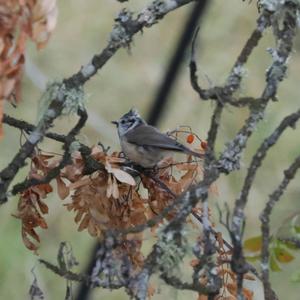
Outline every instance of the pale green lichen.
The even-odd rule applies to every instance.
[[[71,143],[69,149],[69,153],[71,153],[71,154],[75,152],[79,151],[79,150],[81,146],[80,142],[79,141],[75,141]]]
[[[79,108],[84,108],[84,99],[85,101],[84,92],[82,86],[75,88],[70,89],[68,88],[63,84],[61,87],[62,90],[61,90],[64,95],[64,107],[62,111],[62,115],[65,115],[76,114]]]
[[[284,5],[285,1],[286,0],[259,0],[258,3],[259,7],[271,12],[273,12],[277,11]]]
[[[273,13],[273,19],[275,15],[276,20],[277,19],[281,17],[283,11],[288,10],[291,14],[295,14],[297,25],[299,28],[300,24],[300,0],[258,0],[258,6],[259,8]],[[293,6],[297,6],[295,10]]]
[[[143,10],[139,16],[138,15],[138,20],[140,23],[144,23],[144,26],[149,27],[158,22],[158,21],[164,14],[166,10],[166,4],[165,2],[160,0],[156,0]]]
[[[130,24],[132,20],[133,13],[127,9],[123,9],[118,15],[115,19],[116,22],[110,35],[109,39],[109,43],[113,48],[117,47],[122,47],[129,48],[130,44],[132,41],[132,34],[128,31],[129,29]]]
[[[39,102],[37,116],[37,122],[39,122],[44,116],[48,110],[49,108],[50,103],[51,105],[52,100],[56,98],[58,94],[59,89],[61,85],[61,82],[57,81],[55,81],[51,83],[48,83],[45,91],[42,95]]]
[[[68,88],[60,81],[55,81],[48,84],[46,90],[43,94],[40,100],[39,105],[37,119],[38,122],[48,114],[48,111],[50,114],[50,106],[54,99],[62,99],[63,107],[61,113],[62,116],[69,115],[77,112],[79,108],[84,108],[84,100],[85,100],[83,88],[82,87],[72,88]],[[55,107],[52,108],[55,110]]]
[[[188,243],[182,232],[176,232],[170,231],[172,232],[165,233],[160,237],[157,246],[160,250],[160,254],[158,257],[158,265],[160,270],[165,273],[171,275],[175,271],[179,271],[179,265],[182,261],[185,255],[189,251]],[[180,234],[180,245],[178,244],[178,240],[179,236]],[[177,239],[174,235],[178,236]]]

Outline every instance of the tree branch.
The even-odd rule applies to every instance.
[[[289,168],[284,171],[284,175],[283,179],[280,184],[273,192],[269,197],[265,207],[260,215],[262,236],[261,264],[262,272],[262,280],[264,288],[264,292],[265,300],[269,300],[278,299],[275,293],[272,289],[269,279],[269,260],[270,228],[270,216],[275,205],[280,199],[283,194],[291,181],[300,167],[300,156],[298,156],[290,166]]]
[[[190,78],[191,84],[194,90],[198,93],[199,97],[203,100],[215,100],[219,101],[223,103],[227,103],[238,107],[247,105],[252,104],[253,98],[249,97],[245,97],[240,99],[236,99],[232,96],[235,91],[239,88],[242,79],[243,71],[243,67],[247,62],[250,55],[259,42],[262,37],[262,34],[265,29],[270,26],[270,12],[264,11],[260,16],[257,21],[257,28],[253,32],[243,48],[228,77],[226,81],[226,85],[222,87],[217,86],[209,89],[202,89],[198,82],[197,70],[197,66],[195,56],[195,47],[196,39],[198,31],[196,31],[192,44],[191,50],[190,69]]]

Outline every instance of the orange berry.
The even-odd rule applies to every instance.
[[[201,140],[201,146],[203,150],[206,150],[207,148],[207,142],[203,140],[202,142]]]
[[[193,143],[194,139],[194,135],[193,134],[189,134],[186,139],[187,143],[189,143],[189,144]]]

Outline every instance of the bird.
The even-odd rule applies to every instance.
[[[127,158],[134,163],[144,168],[152,168],[157,166],[160,161],[176,152],[192,155],[196,157],[203,158],[203,154],[198,153],[193,151],[166,134],[161,132],[155,127],[147,124],[147,122],[143,119],[135,108],[132,108],[129,112],[125,113],[118,121],[112,121],[117,127],[118,134],[122,151]]]

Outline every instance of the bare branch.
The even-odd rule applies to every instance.
[[[244,210],[246,205],[249,193],[258,169],[261,165],[262,161],[263,161],[267,154],[269,149],[274,145],[275,145],[278,140],[286,129],[290,127],[294,128],[296,124],[300,117],[300,109],[298,111],[287,116],[282,120],[280,124],[269,137],[266,138],[258,149],[253,157],[246,176],[244,182],[244,184],[242,188],[240,197],[236,201],[236,205],[240,210]]]
[[[262,273],[262,280],[264,287],[264,295],[266,300],[278,299],[271,287],[269,279],[269,260],[270,228],[270,216],[275,205],[280,199],[283,194],[291,181],[300,167],[300,156],[298,156],[290,166],[289,168],[284,171],[284,175],[283,179],[280,184],[273,192],[269,197],[265,207],[260,216],[261,223],[262,239],[261,263]]]
[[[46,268],[50,270],[56,274],[66,279],[79,282],[83,282],[81,281],[88,283],[89,280],[87,276],[86,275],[78,274],[75,273],[70,271],[63,270],[59,267],[49,262],[42,259],[40,259],[39,262],[43,264]]]
[[[18,129],[23,130],[27,133],[29,134],[34,131],[35,127],[35,126],[25,121],[21,120],[19,120],[8,115],[4,114],[3,117],[3,123]],[[65,143],[66,139],[66,136],[51,132],[47,132],[45,135],[45,137],[55,140],[59,142]]]
[[[85,110],[78,109],[78,114],[80,118],[78,122],[75,126],[68,134],[65,138],[63,149],[64,147],[64,154],[58,166],[54,168],[42,179],[38,179],[34,178],[26,179],[21,183],[15,185],[12,189],[11,194],[15,195],[19,193],[32,186],[50,182],[53,179],[57,177],[62,169],[67,165],[72,163],[70,148],[72,143],[75,141],[75,137],[84,126],[88,116]]]
[[[270,25],[270,13],[266,11],[257,19],[257,28],[253,32],[243,48],[228,77],[226,83],[225,87],[219,87],[217,86],[206,90],[201,88],[198,83],[197,70],[197,66],[195,58],[195,43],[198,33],[198,29],[195,33],[191,48],[190,71],[190,78],[191,84],[193,88],[199,95],[202,100],[206,100],[210,99],[219,101],[223,103],[223,104],[228,103],[234,106],[238,107],[248,105],[253,102],[253,98],[249,97],[238,99],[232,97],[233,93],[240,87],[240,83],[242,78],[243,72],[242,68],[247,62],[249,57],[253,50],[258,44],[262,36],[263,31]]]

